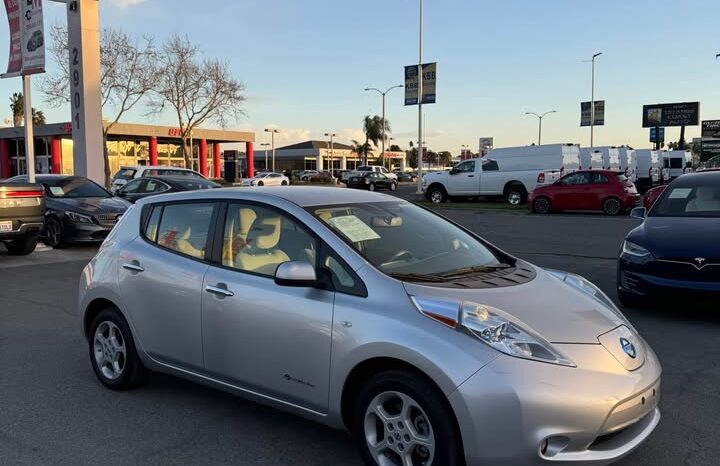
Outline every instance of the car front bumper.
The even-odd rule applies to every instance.
[[[64,217],[63,222],[62,237],[62,241],[70,243],[95,243],[104,241],[112,230],[113,226],[106,226],[95,224],[75,223]]]
[[[566,367],[502,356],[483,368],[459,387],[449,398],[460,426],[468,466],[489,464],[500,466],[546,465],[556,463],[567,465],[602,465],[609,464],[630,453],[648,437],[659,423],[660,413],[657,407],[660,395],[661,367],[653,351],[644,343],[645,361],[641,367],[629,372],[601,345],[580,345],[558,344],[557,348],[576,363],[577,367]]]
[[[683,294],[698,295],[696,294],[720,295],[720,281],[715,277],[703,278],[699,277],[695,280],[688,280],[685,278],[700,273],[688,265],[688,273],[682,276],[686,279],[664,277],[653,273],[654,262],[644,265],[633,263],[621,257],[618,263],[617,287],[619,291],[638,296],[656,296],[669,295],[679,296]]]

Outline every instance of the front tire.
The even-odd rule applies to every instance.
[[[31,233],[22,238],[12,240],[5,243],[5,245],[9,254],[18,256],[31,254],[35,249],[38,242],[38,233]]]
[[[287,186],[288,184],[288,182],[283,180],[281,183],[282,186]]]
[[[372,183],[368,186],[368,190],[372,192],[376,190],[375,184],[373,183]]]
[[[89,355],[93,369],[99,381],[108,388],[115,390],[127,390],[138,386],[144,382],[146,375],[146,370],[139,359],[131,332],[127,323],[124,318],[116,308],[109,307],[99,313],[93,320],[88,337]]]
[[[264,186],[264,182],[261,181],[257,183],[257,186]]]
[[[451,409],[444,395],[424,379],[412,372],[401,370],[390,370],[379,374],[369,380],[360,391],[356,399],[353,414],[352,435],[366,465],[371,466],[459,466],[463,464],[461,440]]]
[[[45,228],[45,244],[53,248],[60,248],[64,246],[62,226],[61,222],[56,217],[52,216],[47,218]]]
[[[430,188],[428,194],[428,198],[432,203],[437,204],[443,203],[447,201],[447,195],[444,189],[438,186]]]
[[[545,197],[540,197],[535,199],[533,203],[533,211],[538,214],[548,214],[551,210],[551,204],[549,199]]]
[[[393,182],[392,182],[389,187],[390,191],[395,191],[397,188],[397,183]]]
[[[615,216],[619,215],[622,211],[622,205],[619,199],[615,198],[609,198],[604,201],[602,206],[603,212],[607,215],[611,216]]]

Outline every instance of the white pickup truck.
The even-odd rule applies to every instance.
[[[423,177],[423,191],[427,199],[434,203],[441,203],[450,198],[485,196],[489,197],[502,196],[512,205],[518,205],[525,202],[529,193],[533,191],[538,184],[552,183],[566,173],[576,170],[579,165],[579,146],[570,144],[554,144],[550,145],[495,149],[482,158],[471,159],[458,163],[450,171],[432,172]]]

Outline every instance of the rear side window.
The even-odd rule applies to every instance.
[[[596,184],[605,184],[609,183],[609,180],[606,175],[599,173],[593,173],[592,176],[592,182]],[[619,179],[620,174],[619,176],[618,174],[618,179]]]
[[[157,232],[161,214],[162,212],[162,206],[157,207],[153,208],[148,221],[146,225],[143,233],[146,238],[153,242],[157,242]]]
[[[173,204],[154,208],[146,229],[146,237],[152,241],[163,247],[197,259],[204,258],[208,240],[208,234],[215,204],[207,203],[192,203],[190,204]],[[163,208],[159,219],[156,237],[152,235],[153,218],[156,210]]]
[[[135,169],[121,169],[114,175],[114,179],[131,180],[135,177],[136,171]]]
[[[626,175],[622,174],[618,174],[617,173],[616,178],[619,182],[626,182],[628,181],[628,177]]]
[[[671,158],[669,162],[670,166],[670,168],[674,169],[678,169],[683,168],[683,159],[677,158]]]
[[[498,171],[499,169],[497,161],[493,160],[487,160],[489,161],[483,163],[483,171]]]

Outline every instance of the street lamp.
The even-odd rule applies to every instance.
[[[373,91],[377,92],[382,95],[382,118],[383,122],[382,137],[382,153],[383,158],[385,155],[386,131],[385,106],[385,99],[386,95],[392,90],[396,88],[401,88],[405,85],[397,85],[389,88],[384,92],[376,88],[365,88],[364,91]]]
[[[275,172],[275,147],[274,140],[275,134],[281,132],[277,129],[271,129],[267,128],[263,131],[271,133],[271,137],[272,159],[272,171]]]
[[[542,125],[542,119],[547,115],[553,113],[557,113],[557,111],[556,110],[552,110],[544,113],[541,115],[538,114],[533,112],[525,112],[526,115],[533,115],[537,117],[538,117],[539,121],[538,144],[539,145],[541,145]]]
[[[333,158],[334,148],[333,146],[334,142],[333,138],[337,136],[337,134],[333,133],[324,133],[325,136],[330,138],[330,170],[331,178],[335,177],[334,176],[334,165]]]
[[[265,161],[264,169],[267,171],[268,167],[268,151],[267,147],[270,146],[270,143],[262,143],[261,146],[264,147]]]
[[[594,98],[595,80],[595,59],[603,54],[600,52],[596,53],[592,56],[592,76],[591,99],[591,139],[590,143],[591,149],[594,148],[594,136],[595,114],[595,102]]]

